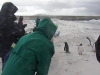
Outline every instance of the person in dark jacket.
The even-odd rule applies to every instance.
[[[51,40],[54,35],[56,31],[57,27],[51,20],[50,18],[46,18],[42,19],[42,20],[38,26],[35,32],[31,33],[28,34],[22,37],[18,42],[12,51],[10,56],[5,66],[4,67],[2,74],[3,75],[35,75],[35,71],[36,73],[36,75],[48,75],[48,72],[52,56],[54,55],[54,46],[52,41]]]
[[[21,25],[19,24],[23,25],[23,16],[20,16],[19,19],[18,24]]]
[[[16,22],[13,22],[17,19],[16,16],[14,14],[18,9],[13,3],[9,2],[5,2],[2,6],[0,13],[0,57],[2,58],[2,62],[4,65],[4,59],[6,55],[9,51],[10,49],[11,51],[11,47],[12,43],[17,43],[17,42],[20,37],[19,38],[20,32],[20,31],[18,27]]]
[[[17,37],[19,36],[19,38],[24,35],[26,34],[25,31],[25,29],[24,29],[27,25],[28,24],[24,24],[23,21],[23,16],[20,16],[18,21],[18,25],[16,27],[20,32],[21,33],[18,32],[18,36],[16,33]],[[19,35],[20,34],[20,37]]]
[[[100,34],[96,42],[95,43],[96,55],[97,60],[100,64]]]

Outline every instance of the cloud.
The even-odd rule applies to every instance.
[[[47,12],[51,15],[55,14],[58,15],[86,15],[86,13],[82,11],[85,11],[87,9],[83,7],[79,7],[81,8],[70,8],[59,10],[61,9],[55,9],[51,11],[53,12]],[[59,11],[59,12],[58,13],[58,11]]]
[[[47,11],[43,9],[40,9],[36,10],[38,9],[31,6],[25,6],[24,8],[22,7],[18,7],[19,9],[17,13],[15,14],[17,15],[21,14],[19,15],[26,15],[24,14],[28,15],[32,15],[41,14],[39,13],[43,14],[47,14]]]
[[[55,14],[60,15],[100,15],[100,8],[99,10],[100,4],[100,0],[1,0],[0,5],[2,5],[2,3],[10,1],[14,3],[18,8],[19,9],[17,13],[16,14],[18,14],[18,13],[21,14],[21,12],[25,14],[25,13],[28,14],[28,13],[31,14],[52,14],[57,15]]]

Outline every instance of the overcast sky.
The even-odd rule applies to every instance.
[[[80,15],[84,16],[86,15],[91,16],[95,16],[99,15],[100,17],[100,0],[0,0],[0,5],[1,7],[3,3],[6,2],[12,2],[18,7],[18,11],[17,11],[16,15],[32,15],[39,14],[54,15]]]

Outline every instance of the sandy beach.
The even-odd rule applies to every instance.
[[[54,42],[55,49],[55,53],[52,59],[49,71],[49,74],[47,75],[100,75],[100,64],[96,59],[95,53],[95,49],[93,45],[97,39],[100,33],[100,22],[96,21],[95,22],[93,21],[69,21],[56,19],[52,19],[54,23],[58,25],[58,30],[56,31],[60,33],[59,36],[57,36],[53,38]],[[27,32],[29,32],[31,28],[32,29],[35,25],[35,24],[33,20],[25,20],[24,23],[28,25],[26,29]],[[66,53],[64,50],[64,42],[67,42],[69,46],[69,49],[70,53]],[[82,54],[83,55],[79,55],[79,51],[80,51],[79,49],[83,49]],[[2,69],[1,70],[2,64],[0,60],[0,73]],[[90,46],[90,43],[88,39],[87,38],[87,37],[90,38],[92,46],[91,44]],[[78,48],[81,43],[82,43],[82,46],[78,49]]]

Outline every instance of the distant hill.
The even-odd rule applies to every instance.
[[[97,19],[95,20],[100,19],[100,16],[58,16],[50,15],[38,14],[39,15],[29,16],[24,16],[24,19],[33,20],[35,20],[37,17],[42,18],[47,17],[52,18],[56,18],[62,20],[88,20]],[[19,17],[18,15],[17,18]]]

